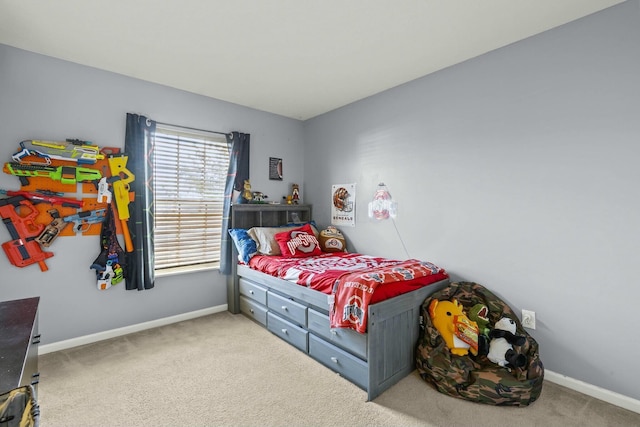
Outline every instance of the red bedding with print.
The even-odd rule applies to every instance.
[[[255,255],[248,264],[251,268],[273,276],[305,286],[328,295],[332,294],[336,281],[346,274],[371,271],[375,271],[407,262],[354,253],[334,252],[306,258],[287,258],[280,256]],[[431,274],[411,279],[378,284],[368,303],[373,304],[439,281],[448,278],[446,271],[429,263],[434,267]]]

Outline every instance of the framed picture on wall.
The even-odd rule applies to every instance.
[[[269,180],[283,180],[283,166],[281,158],[269,157]]]
[[[331,225],[355,227],[356,183],[350,184],[340,184],[332,185],[331,193],[332,195],[331,218]]]

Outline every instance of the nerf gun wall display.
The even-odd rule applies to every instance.
[[[0,215],[10,235],[10,240],[1,245],[12,266],[21,267],[38,264],[42,272],[49,270],[45,260],[53,256],[53,252],[46,252],[42,248],[49,248],[59,236],[100,234],[100,254],[90,267],[96,271],[98,289],[104,290],[124,280],[125,252],[119,244],[117,234],[122,233],[127,253],[134,250],[128,227],[129,205],[133,195],[130,191],[130,185],[136,178],[127,168],[128,157],[117,148],[106,147],[101,148],[89,142],[76,139],[68,139],[63,142],[40,140],[24,140],[19,143],[20,147],[3,166],[3,173],[19,177],[21,189],[15,190],[0,190]],[[67,198],[64,193],[75,193]]]

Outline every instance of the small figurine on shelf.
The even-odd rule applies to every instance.
[[[267,200],[268,196],[261,192],[253,192],[252,195],[252,202],[255,203],[266,203],[266,198]]]
[[[297,184],[292,184],[292,203],[296,205],[299,203],[299,185]]]
[[[253,194],[251,190],[251,185],[249,180],[247,179],[248,180],[244,180],[244,190],[242,194],[243,202],[251,202],[253,199]]]

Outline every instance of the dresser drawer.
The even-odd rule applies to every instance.
[[[296,325],[268,311],[267,318],[267,329],[284,340],[306,353],[308,352],[308,332]]]
[[[328,315],[323,314],[312,309],[308,309],[308,330],[322,337],[326,340],[356,355],[362,359],[367,361],[367,335],[359,333],[350,329],[341,328],[331,329]]]
[[[248,317],[265,326],[266,326],[267,322],[267,308],[264,306],[246,297],[241,295],[240,298],[240,311]]]
[[[267,305],[270,310],[275,312],[302,326],[306,327],[307,315],[307,307],[292,300],[281,296],[270,291],[267,291]]]
[[[252,282],[242,278],[239,278],[239,290],[240,294],[261,304],[267,306],[267,289],[264,287]]]
[[[355,356],[346,352],[314,335],[310,333],[309,338],[309,355],[313,358],[365,390],[368,390],[368,371],[367,363],[361,360]]]

